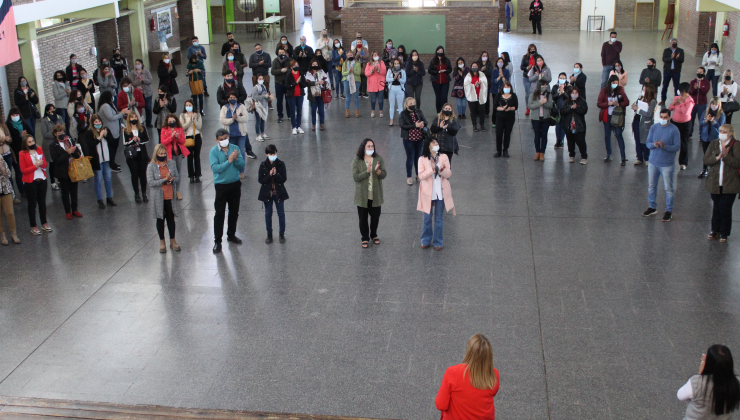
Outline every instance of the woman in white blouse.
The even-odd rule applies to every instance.
[[[718,83],[721,72],[721,67],[723,64],[723,56],[719,49],[717,42],[710,45],[710,50],[705,53],[702,59],[702,65],[707,69],[707,79],[712,83],[712,88],[713,96],[717,96]]]
[[[728,69],[724,74],[723,80],[718,89],[719,93],[720,100],[723,104],[722,103],[722,107],[725,112],[726,116],[726,121],[727,125],[732,123],[732,114],[735,112],[730,112],[728,111],[725,103],[728,102],[737,101],[736,97],[738,89],[737,83],[733,80],[732,71]]]
[[[184,104],[184,111],[179,115],[179,119],[185,134],[186,140],[185,144],[190,153],[187,157],[187,166],[190,183],[200,183],[201,172],[200,153],[202,145],[202,138],[200,130],[202,126],[202,121],[201,114],[195,109],[193,99],[187,99]]]
[[[678,400],[689,401],[684,420],[729,420],[740,405],[740,380],[735,376],[732,355],[728,347],[722,345],[712,345],[701,358],[699,374],[693,376],[677,392]]]

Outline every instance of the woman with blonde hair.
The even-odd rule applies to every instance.
[[[483,334],[476,334],[469,339],[466,352],[462,363],[449,367],[445,372],[435,402],[437,409],[441,411],[443,420],[483,419],[491,420],[495,419],[495,408],[493,399],[499,390],[499,374],[493,363],[492,347],[490,342]]]
[[[166,245],[164,235],[165,220],[166,221],[169,233],[170,243],[170,248],[174,251],[180,251],[181,248],[175,239],[175,213],[176,205],[173,200],[177,191],[178,185],[176,181],[179,175],[175,161],[168,158],[168,148],[163,144],[159,144],[155,146],[153,154],[155,158],[151,162],[147,168],[147,179],[153,201],[155,217],[157,221],[156,225],[160,240],[160,244],[159,253],[166,253]]]

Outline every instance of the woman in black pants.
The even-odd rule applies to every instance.
[[[449,89],[451,74],[453,69],[450,60],[445,56],[444,47],[438,46],[436,50],[436,56],[431,60],[427,72],[429,73],[436,99],[436,111],[437,113],[441,112],[443,106],[447,101],[447,97],[449,93]]]
[[[511,134],[516,118],[516,112],[518,108],[518,100],[517,95],[513,92],[513,88],[510,81],[505,81],[501,90],[494,99],[493,104],[495,114],[491,116],[496,125],[496,152],[493,157],[509,157],[508,149],[510,144]]]
[[[71,160],[81,157],[81,149],[72,138],[66,135],[63,120],[59,119],[60,124],[55,125],[50,132],[53,139],[49,144],[49,154],[54,162],[53,169],[54,173],[49,175],[58,179],[58,186],[61,188],[62,200],[67,220],[72,220],[73,216],[82,218],[82,214],[78,210],[78,182],[72,182],[69,176],[69,164]]]
[[[147,130],[142,125],[138,115],[132,112],[126,116],[126,125],[124,131],[124,141],[126,162],[131,174],[131,180],[135,196],[136,203],[148,202],[147,191],[147,166],[149,161],[149,157],[146,144],[150,141]]]
[[[576,86],[572,86],[567,93],[567,98],[560,109],[561,119],[560,123],[562,129],[565,133],[570,158],[569,162],[574,164],[575,158],[575,146],[577,145],[581,155],[581,159],[580,164],[584,166],[587,162],[587,148],[585,139],[586,133],[586,129],[585,116],[588,111],[587,101],[580,96],[580,89]]]
[[[190,183],[200,183],[201,169],[200,155],[202,144],[202,138],[201,134],[202,122],[201,114],[194,108],[194,101],[189,99],[185,101],[183,112],[180,114],[179,119],[185,134],[186,140],[186,146],[190,153],[187,157],[187,170]],[[192,146],[188,145],[192,141]]]

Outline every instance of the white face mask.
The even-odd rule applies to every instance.
[[[717,111],[719,107],[718,105],[712,105],[710,106],[713,111]]]
[[[374,56],[373,59],[374,61],[378,61],[379,59],[379,57],[378,56]]]
[[[165,64],[169,64],[170,63],[170,59],[165,59],[163,60]]]
[[[264,83],[264,80],[258,80],[258,84],[261,85],[265,84]]]
[[[219,140],[218,143],[221,148],[225,148],[229,146],[229,140],[227,139],[223,140]]]
[[[125,86],[127,87],[123,87],[123,91],[127,93],[129,92],[130,88],[131,87]]]
[[[613,37],[611,39],[610,37],[610,41],[613,43],[616,42],[617,38]]]
[[[192,106],[186,106],[185,108],[187,112],[192,112],[193,108]]]
[[[339,49],[340,45],[339,43],[335,43],[334,45],[337,49],[338,47]]]
[[[499,68],[503,68],[503,64],[504,65],[502,62],[498,62],[497,65]]]
[[[369,149],[371,150],[366,149],[365,152],[367,156],[372,156],[374,153],[374,149]]]
[[[439,151],[440,146],[438,145],[434,146],[432,146],[432,151],[436,152],[435,153]]]
[[[719,139],[722,141],[726,141],[728,138],[729,137],[728,134],[724,133],[719,133]]]
[[[461,69],[465,68],[464,67],[464,64],[460,64],[457,66]]]
[[[662,126],[666,126],[668,124],[668,120],[665,120],[661,118],[659,121]]]
[[[392,48],[392,44],[388,43],[390,44],[387,44],[387,48],[390,48],[388,49]]]
[[[489,57],[485,56],[481,58],[482,62],[487,62],[488,58]]]
[[[558,83],[562,85],[563,84],[565,84],[566,80],[564,79],[558,79]]]
[[[136,64],[135,66],[136,70],[138,70],[142,69],[142,65],[140,64]]]
[[[83,113],[85,112],[85,108],[78,108],[78,113]]]

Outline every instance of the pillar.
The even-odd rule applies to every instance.
[[[46,104],[45,95],[42,82],[43,78],[37,42],[35,20],[34,22],[16,25],[17,35],[19,39],[24,39],[28,41],[19,46],[21,58],[22,66],[24,70],[24,75],[28,81],[29,85],[34,88],[39,98],[39,104]]]
[[[129,21],[132,52],[131,57],[136,58],[141,58],[144,62],[144,68],[150,68],[147,37],[146,33],[148,27],[143,0],[121,0],[126,3],[126,8],[136,12],[129,16]]]

